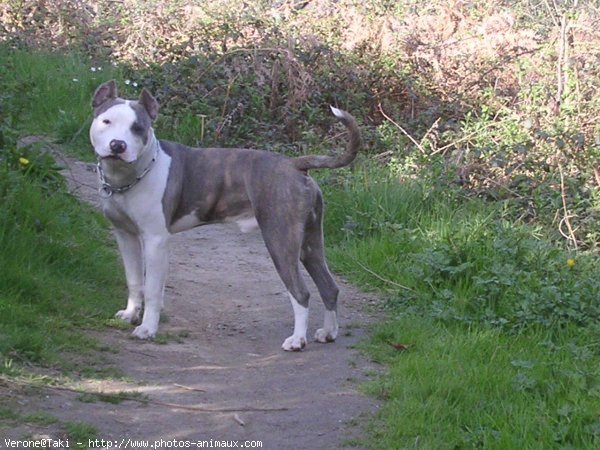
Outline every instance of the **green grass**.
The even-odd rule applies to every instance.
[[[88,134],[91,123],[91,97],[97,87],[103,82],[113,79],[117,80],[119,96],[134,99],[138,97],[144,85],[143,81],[129,78],[136,75],[136,70],[121,62],[118,66],[108,62],[95,62],[78,53],[53,53],[13,49],[0,43],[0,88],[0,103],[7,113],[0,112],[0,122],[19,135],[47,135],[56,140],[69,152],[87,160],[93,160],[93,153]],[[188,112],[182,116],[161,115],[155,125],[162,139],[170,139],[190,145],[200,145],[203,132],[208,140],[208,124],[202,125],[202,119],[197,115]],[[207,116],[206,121],[217,117]]]
[[[94,63],[78,53],[67,54],[29,51],[20,49],[13,49],[0,43],[0,85],[2,89],[0,100],[3,110],[0,114],[0,123],[20,135],[45,135],[54,138],[72,153],[91,159],[93,153],[89,141],[88,131],[91,123],[91,97],[98,84],[114,78],[122,80],[122,69],[107,63]],[[130,93],[126,84],[120,83],[121,90],[125,93]]]
[[[114,312],[123,293],[122,277],[116,251],[110,243],[105,221],[91,207],[83,205],[63,190],[47,193],[42,185],[28,180],[23,174],[0,167],[0,196],[5,213],[0,218],[0,352],[5,358],[14,358],[45,363],[55,359],[58,352],[69,351],[77,352],[95,345],[85,334],[85,329],[99,325]]]
[[[389,367],[387,374],[366,386],[369,392],[384,401],[378,420],[371,426],[373,448],[411,448],[434,449],[469,448],[506,449],[596,448],[600,441],[600,424],[598,420],[600,392],[598,365],[599,338],[590,341],[576,329],[567,329],[558,335],[542,331],[508,336],[497,328],[448,326],[424,317],[406,314],[378,328],[370,342],[364,346],[374,358]],[[409,345],[409,350],[400,352],[389,344],[400,343]]]
[[[502,205],[463,199],[457,192],[395,178],[380,168],[365,167],[323,179],[327,200],[326,228],[331,266],[364,286],[386,294],[389,322],[376,327],[373,337],[362,346],[369,355],[388,369],[366,388],[384,402],[370,429],[371,435],[363,445],[374,448],[418,448],[429,449],[476,448],[497,449],[596,448],[600,442],[600,296],[597,255],[566,252],[546,239],[542,230],[504,220]],[[408,351],[398,351],[393,344],[407,345]],[[574,267],[566,262],[572,257]]]
[[[123,295],[124,284],[120,262],[108,231],[107,222],[91,207],[83,204],[68,193],[52,157],[42,147],[17,148],[16,143],[21,136],[42,134],[63,142],[63,147],[87,137],[87,130],[81,132],[89,116],[89,96],[97,77],[80,57],[18,51],[0,47],[0,201],[3,207],[0,216],[0,359],[5,365],[5,373],[11,366],[9,360],[46,364],[69,365],[61,357],[68,353],[79,354],[96,347],[94,340],[87,337],[86,330],[101,325],[112,315]],[[27,157],[27,164],[19,163],[20,157]]]
[[[95,441],[98,437],[98,430],[93,426],[84,422],[74,421],[64,423],[63,425],[69,439],[73,444],[74,448],[86,449],[90,448],[88,444],[90,440]]]

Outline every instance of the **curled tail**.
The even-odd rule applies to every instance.
[[[310,155],[298,157],[293,160],[294,166],[299,170],[306,170],[324,168],[332,169],[342,167],[351,163],[355,158],[361,145],[361,138],[358,126],[353,116],[347,112],[333,107],[331,107],[332,112],[346,127],[349,133],[349,139],[344,153],[338,156]]]

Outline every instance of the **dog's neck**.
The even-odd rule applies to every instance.
[[[147,143],[140,155],[138,159],[130,163],[119,160],[105,158],[100,160],[99,163],[103,178],[102,182],[114,189],[119,189],[131,186],[141,179],[151,168],[158,153],[159,143],[154,133],[153,129],[150,128]]]

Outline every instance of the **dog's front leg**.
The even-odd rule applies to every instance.
[[[141,242],[139,236],[123,230],[115,229],[115,234],[124,265],[128,289],[128,299],[126,309],[117,312],[115,316],[133,324],[138,324],[140,321],[140,316],[143,299],[143,284],[144,272]]]
[[[144,311],[142,323],[134,329],[133,335],[141,339],[146,339],[154,337],[157,331],[161,312],[163,305],[164,287],[168,269],[168,235],[153,235],[144,237],[142,241],[145,269],[144,292]]]

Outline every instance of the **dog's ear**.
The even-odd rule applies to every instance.
[[[104,103],[109,100],[113,100],[117,98],[118,94],[115,80],[111,80],[100,85],[96,90],[93,96],[92,103],[92,108],[97,108]]]
[[[158,115],[159,105],[157,101],[147,89],[143,88],[138,101],[145,109],[150,117],[153,122]]]

